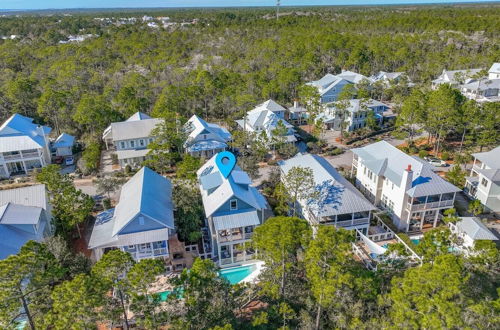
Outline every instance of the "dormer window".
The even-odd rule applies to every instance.
[[[485,187],[487,187],[488,183],[488,180],[484,178],[483,177],[481,181],[481,185],[483,185]]]
[[[238,206],[237,203],[237,199],[233,199],[231,200],[230,201],[230,210],[237,210]]]
[[[125,143],[126,142],[122,141],[120,143],[122,149],[126,148],[125,147]]]
[[[133,149],[135,146],[135,141],[130,141],[130,145]]]

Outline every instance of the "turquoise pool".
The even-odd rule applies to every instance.
[[[255,265],[248,265],[246,266],[234,267],[232,268],[224,269],[219,272],[220,276],[226,279],[232,284],[236,284],[240,282],[250,275],[255,269]]]
[[[418,245],[420,241],[420,239],[411,239],[411,241],[414,245]]]

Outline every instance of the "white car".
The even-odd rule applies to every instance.
[[[446,167],[449,165],[444,161],[434,157],[425,157],[424,159],[429,163],[434,166],[437,167]]]
[[[65,165],[68,166],[73,165],[74,163],[74,158],[73,156],[69,156],[65,158]]]

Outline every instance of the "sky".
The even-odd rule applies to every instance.
[[[224,7],[247,6],[270,6],[275,5],[276,0],[0,0],[0,9],[55,9],[78,8],[135,8],[158,7]],[[446,3],[469,2],[481,2],[472,0],[281,0],[282,6],[313,5],[364,5],[387,4],[405,4],[428,3]],[[483,2],[494,2],[495,0],[480,1]]]

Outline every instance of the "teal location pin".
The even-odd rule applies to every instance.
[[[236,164],[236,159],[233,153],[232,153],[228,151],[222,151],[224,152],[219,152],[216,156],[215,162],[220,172],[224,177],[224,178],[228,178],[233,169]]]

